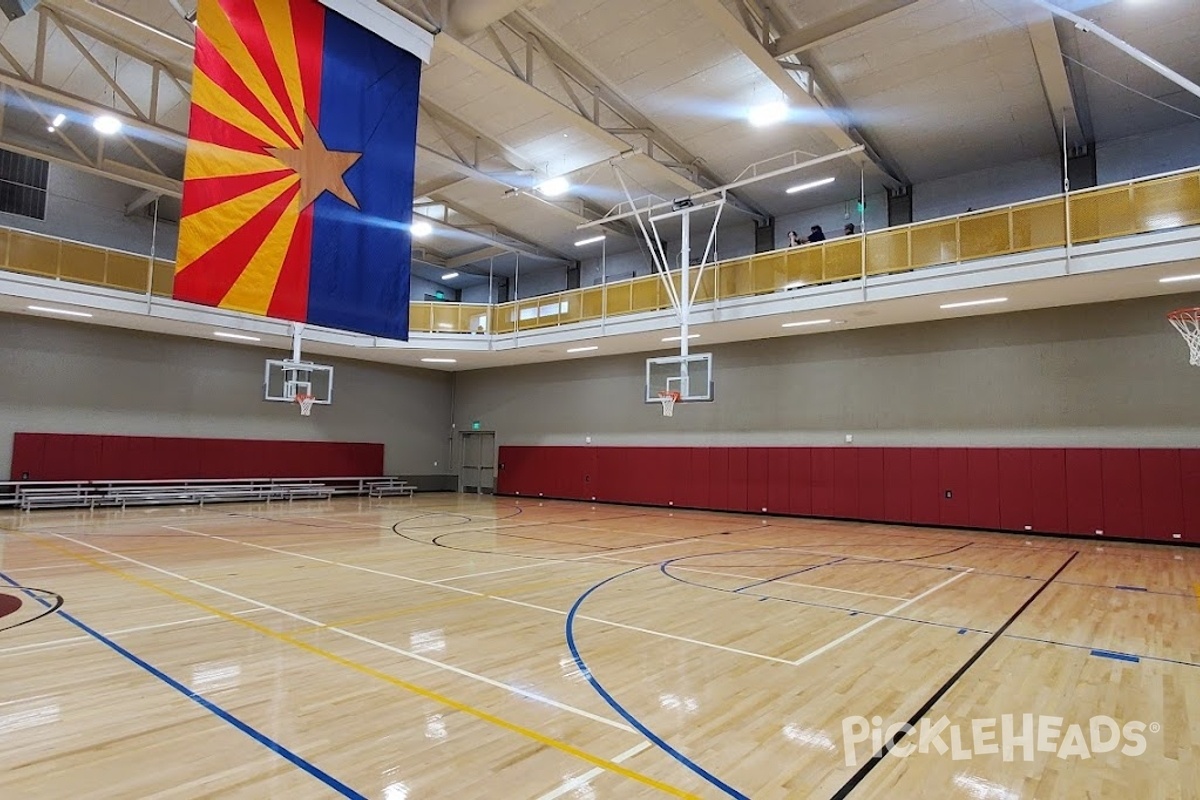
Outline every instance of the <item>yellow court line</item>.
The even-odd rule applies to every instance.
[[[1200,605],[1200,583],[1194,584],[1194,591],[1197,597],[1198,608]]]
[[[624,767],[614,762],[591,754],[570,744],[550,737],[477,708],[310,644],[292,636],[239,617],[146,579],[136,576],[65,547],[22,533],[36,545],[54,550],[129,582],[151,589],[175,600],[195,607],[266,636],[360,673],[380,680],[399,688],[560,751],[603,769],[633,780],[672,796],[694,800],[701,800],[698,796]]]

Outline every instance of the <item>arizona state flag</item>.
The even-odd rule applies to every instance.
[[[407,340],[408,330],[412,197],[420,59],[313,0],[200,0],[192,100],[174,298],[232,310]]]

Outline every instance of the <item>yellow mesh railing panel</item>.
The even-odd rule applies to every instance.
[[[1056,198],[1049,200],[1013,208],[1011,212],[1012,244],[1012,252],[1022,252],[1064,246],[1066,242],[1064,204],[1062,198]]]
[[[88,247],[65,241],[59,245],[59,277],[65,280],[98,285],[105,285],[107,252],[97,248]],[[145,282],[144,275],[141,284],[144,288]]]
[[[1135,218],[1134,225],[1135,232],[1150,232],[1200,224],[1200,174],[1190,174],[1169,177],[1136,184],[1132,188],[1132,207]]]
[[[581,308],[581,316],[582,320],[598,319],[602,317],[604,312],[604,291],[602,286],[588,289],[582,291],[580,296]]]
[[[844,280],[861,276],[863,263],[863,245],[861,237],[856,236],[827,242],[821,248],[824,258],[824,270],[825,280],[833,281]]]
[[[146,291],[147,283],[150,278],[150,261],[149,257],[134,256],[116,252],[108,252],[104,283],[109,286],[141,293]],[[66,252],[64,247],[64,257]]]
[[[409,325],[410,331],[417,332],[429,332],[433,329],[432,314],[432,304],[424,302],[410,303],[410,308]]]
[[[175,271],[175,262],[156,260],[153,267],[152,290],[154,295],[169,297],[173,294],[173,286]]]
[[[607,303],[607,313],[611,315],[631,313],[632,305],[632,290],[629,282],[611,285],[606,287]]]
[[[751,258],[751,293],[758,294],[774,292],[782,289],[788,282],[788,253],[784,251],[757,255]]]
[[[650,279],[642,278],[631,282],[630,287],[632,296],[630,312],[635,313],[659,310],[660,306],[659,293],[661,288],[658,276],[650,276]]]
[[[824,281],[824,260],[820,246],[806,246],[792,249],[788,251],[788,266],[785,287],[820,283]]]
[[[516,328],[516,303],[504,303],[494,308],[492,315],[492,333],[505,334],[514,332]]]
[[[1133,206],[1130,188],[1126,186],[1084,192],[1071,198],[1071,230],[1073,243],[1088,243],[1135,233],[1132,211]]]
[[[959,224],[960,252],[961,259],[966,260],[1001,255],[1012,251],[1010,223],[1010,213],[1006,208],[998,211],[976,214],[960,218]]]
[[[901,229],[867,234],[867,273],[873,275],[909,270],[908,239],[908,230]]]
[[[59,277],[59,241],[14,230],[10,232],[8,259],[8,267],[15,271],[42,276]]]
[[[938,222],[914,225],[909,230],[911,249],[910,267],[914,269],[951,263],[958,261],[958,229],[957,220],[948,220]]]

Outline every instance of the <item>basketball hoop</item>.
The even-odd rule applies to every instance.
[[[658,393],[658,400],[662,405],[663,417],[672,417],[675,403],[679,401],[681,396],[679,392],[675,391],[663,391]]]
[[[1171,312],[1167,315],[1170,322],[1183,337],[1190,349],[1190,365],[1195,366],[1200,366],[1200,308],[1186,308]]]
[[[301,415],[306,417],[310,416],[312,408],[316,400],[315,396],[308,394],[299,393],[295,395],[294,401],[300,406]]]

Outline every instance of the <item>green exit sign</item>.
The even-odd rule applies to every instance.
[[[480,421],[473,421],[471,424],[472,430],[477,430],[475,431],[481,430],[482,425]]]

